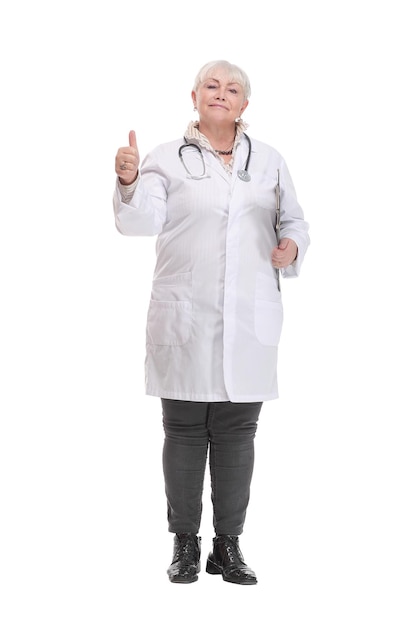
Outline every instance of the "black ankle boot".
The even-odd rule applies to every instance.
[[[257,579],[255,574],[246,564],[239,546],[239,540],[238,536],[226,535],[219,535],[213,539],[213,549],[208,558],[206,567],[206,571],[211,574],[222,574],[223,580],[228,582],[246,585],[257,584]]]
[[[174,543],[173,560],[167,571],[170,581],[174,583],[190,583],[195,582],[198,578],[197,574],[200,570],[201,538],[194,534],[190,533],[183,533],[174,535]]]

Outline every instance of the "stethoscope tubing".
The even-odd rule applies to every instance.
[[[195,143],[189,143],[184,137],[185,143],[180,146],[178,150],[178,155],[184,167],[188,176],[193,179],[196,180],[202,179],[208,177],[206,173],[206,166],[202,152],[202,151],[199,145]],[[192,175],[185,162],[182,154],[183,150],[191,147],[195,147],[200,154],[203,166],[203,172],[201,175],[195,176]],[[248,147],[249,147],[247,159],[244,168],[238,171],[238,177],[243,181],[248,183],[251,179],[250,175],[248,172],[248,168],[250,163],[252,150],[252,146],[251,141],[249,137],[246,133],[243,133],[248,143]]]

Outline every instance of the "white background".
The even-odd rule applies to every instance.
[[[215,623],[345,626],[416,625],[416,350],[415,257],[416,169],[415,22],[411,2],[260,0],[251,4],[214,0],[210,2],[68,1],[12,2],[0,14],[2,73],[1,122],[1,316],[0,561],[1,583],[0,620],[3,626],[42,624],[60,626]],[[196,585],[171,585],[166,577],[173,539],[167,531],[161,464],[162,433],[159,400],[143,396],[144,325],[154,260],[154,240],[121,237],[113,225],[114,154],[135,128],[142,156],[156,144],[180,137],[194,115],[190,94],[196,73],[205,62],[223,57],[245,68],[251,79],[253,94],[245,118],[252,136],[274,145],[286,159],[311,230],[311,243],[300,278],[283,284],[285,319],[279,362],[280,400],[264,404],[256,442],[256,467],[242,550],[261,581],[255,588],[239,587],[202,572]],[[204,561],[212,539],[211,510],[207,485],[202,527]]]

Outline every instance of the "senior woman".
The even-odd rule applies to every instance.
[[[114,201],[116,227],[123,235],[157,236],[155,265],[146,330],[145,393],[161,398],[164,434],[163,463],[169,532],[174,534],[173,558],[167,572],[171,583],[190,583],[197,580],[200,569],[202,499],[207,453],[209,457],[214,536],[205,571],[220,575],[227,582],[249,585],[257,583],[255,572],[246,564],[238,542],[244,527],[254,463],[254,440],[262,403],[277,398],[277,351],[282,325],[282,306],[279,277],[298,276],[309,241],[308,229],[285,162],[276,149],[249,137],[241,117],[249,104],[250,82],[244,70],[222,59],[205,64],[197,74],[191,96],[199,120],[190,122],[182,138],[157,146],[140,162],[135,133],[129,132],[129,145],[118,150],[115,161],[117,178]],[[276,195],[278,176],[280,183],[280,241],[276,237]]]

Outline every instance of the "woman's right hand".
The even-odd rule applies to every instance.
[[[119,177],[121,184],[128,185],[134,182],[138,175],[138,169],[140,160],[136,140],[136,136],[135,131],[129,131],[129,146],[120,148],[119,149],[116,155],[115,162],[115,169],[116,173]]]

